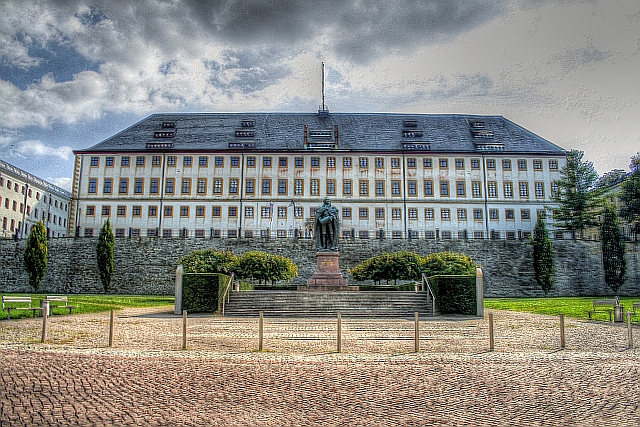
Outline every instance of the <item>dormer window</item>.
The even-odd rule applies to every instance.
[[[474,121],[469,123],[473,129],[484,129],[485,127],[485,123],[482,121]]]
[[[416,138],[423,137],[423,131],[421,130],[403,130],[402,135],[405,138]]]
[[[162,127],[166,129],[167,128],[175,128],[176,124],[175,121],[165,121],[162,123]]]
[[[255,131],[253,130],[237,130],[235,131],[235,135],[236,137],[245,138],[254,138],[255,136]]]
[[[417,127],[417,121],[413,120],[405,120],[403,124],[405,128],[406,127],[409,128],[413,128]]]
[[[241,125],[241,127],[246,128],[256,127],[255,126],[255,121],[253,120],[242,120]]]
[[[485,130],[478,130],[480,131],[472,130],[472,135],[474,139],[493,139],[494,135],[493,131]]]
[[[175,135],[175,131],[158,131],[154,132],[154,138],[173,138]]]
[[[309,132],[309,136],[313,138],[332,138],[333,136],[333,131],[329,129],[330,130],[310,130]]]

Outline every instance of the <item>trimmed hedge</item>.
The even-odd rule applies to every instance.
[[[188,273],[183,275],[182,308],[190,312],[216,312],[219,310],[220,296],[229,280],[229,276],[213,273]]]
[[[444,314],[464,314],[473,315],[477,314],[476,297],[476,279],[475,275],[437,275],[429,277],[431,285],[436,296],[436,303],[440,312]]]

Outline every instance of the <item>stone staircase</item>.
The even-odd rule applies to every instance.
[[[224,315],[231,317],[257,317],[261,311],[265,317],[335,317],[339,311],[342,317],[375,318],[392,318],[413,317],[415,312],[419,313],[420,317],[432,316],[432,303],[426,292],[386,292],[382,291],[340,292],[267,291],[255,291],[251,292],[231,292],[229,302],[225,303]]]

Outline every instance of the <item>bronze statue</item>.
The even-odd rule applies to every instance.
[[[338,247],[339,227],[339,214],[337,208],[331,205],[330,199],[326,198],[323,205],[316,209],[315,231],[314,229],[316,248],[317,251],[336,251]]]

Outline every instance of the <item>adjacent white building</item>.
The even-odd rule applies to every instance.
[[[330,113],[322,109],[317,114],[273,113],[155,114],[88,149],[75,151],[76,160],[69,232],[79,236],[95,236],[108,217],[118,237],[137,236],[215,238],[281,238],[306,235],[313,222],[314,209],[328,197],[341,213],[341,237],[361,239],[386,238],[450,239],[523,238],[532,232],[537,214],[552,206],[550,196],[565,160],[565,150],[500,116],[363,113]]]
[[[42,221],[47,229],[49,238],[66,237],[69,224],[71,193],[12,165],[0,160],[0,238],[26,238],[35,223]]]

